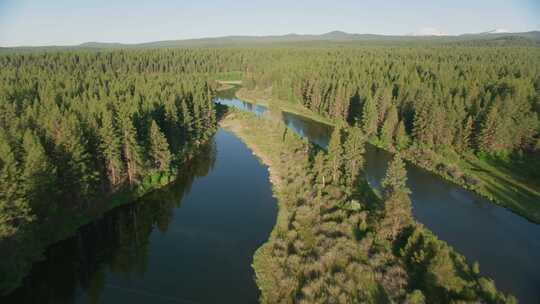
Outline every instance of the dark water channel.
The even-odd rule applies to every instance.
[[[254,252],[267,239],[275,222],[277,207],[271,191],[267,170],[237,137],[220,129],[206,149],[182,171],[176,183],[146,196],[131,204],[112,210],[94,222],[80,229],[75,236],[51,246],[47,251],[45,260],[35,264],[24,285],[8,297],[0,298],[1,303],[256,303],[258,294],[251,265]],[[482,274],[495,279],[497,287],[516,296],[521,303],[540,303],[540,227],[476,195],[415,166],[408,165],[408,184],[412,191],[413,213],[416,219],[467,257],[469,262],[479,261]],[[290,113],[281,113],[280,116],[290,129],[325,148],[332,130],[330,126]],[[385,151],[369,146],[366,153],[366,173],[371,185],[378,188],[391,156]],[[264,107],[240,101],[231,91],[222,93],[217,102],[265,116],[269,111]]]
[[[189,166],[183,169],[177,183],[152,193],[131,204],[120,207],[107,213],[100,219],[80,229],[76,236],[51,246],[47,252],[47,259],[35,265],[24,285],[7,298],[0,298],[0,303],[184,303],[257,303],[258,293],[251,264],[255,250],[267,240],[276,218],[277,204],[272,195],[267,168],[261,164],[246,146],[236,136],[219,129],[212,142]]]
[[[411,196],[414,217],[432,231],[441,239],[447,242],[466,257],[468,262],[479,261],[481,273],[495,280],[498,288],[517,297],[520,303],[540,303],[540,225],[534,224],[502,207],[496,205],[477,195],[416,166],[408,164],[408,185],[412,192]],[[332,132],[332,126],[290,113],[281,112],[282,119],[290,129],[322,147],[326,147]],[[384,176],[391,154],[368,144],[366,155],[366,173],[368,180],[373,187],[379,188],[379,183]],[[262,106],[249,103],[235,98],[233,91],[225,92],[216,102],[254,113],[260,116],[275,115]]]

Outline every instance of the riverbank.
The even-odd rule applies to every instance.
[[[217,89],[218,92],[223,91],[229,90],[237,86],[239,86],[243,83],[242,82],[241,80],[216,80],[216,82],[219,86]]]
[[[226,130],[231,132],[241,139],[252,152],[268,169],[270,181],[272,185],[272,191],[278,203],[278,211],[275,225],[268,240],[255,253],[252,266],[255,272],[257,285],[262,294],[261,302],[265,302],[265,298],[272,288],[273,280],[269,279],[276,266],[277,261],[271,256],[271,246],[272,242],[276,237],[277,231],[286,225],[289,214],[289,209],[286,204],[286,199],[283,194],[283,172],[278,168],[281,161],[278,156],[281,149],[280,144],[276,145],[276,140],[266,140],[258,134],[250,131],[248,122],[246,119],[250,114],[232,111],[234,112],[228,114],[220,122],[220,126]]]
[[[270,145],[266,146],[262,141],[258,141],[254,140],[256,137],[251,138],[250,136],[252,135],[246,127],[237,120],[236,121],[235,117],[233,113],[232,116],[228,116],[220,122],[220,126],[225,129],[237,135],[244,142],[257,158],[259,158],[268,168],[270,180],[274,187],[279,187],[281,184],[281,177],[277,174],[273,168],[275,168],[275,161],[267,153],[263,153],[263,150],[267,150],[272,149]],[[248,137],[251,140],[243,140]]]
[[[285,147],[280,137],[279,132],[270,132],[266,133],[254,132],[253,123],[258,121],[254,116],[248,113],[230,110],[220,122],[220,126],[226,130],[231,132],[241,139],[259,160],[268,167],[269,177],[272,184],[272,191],[277,200],[278,206],[278,211],[275,225],[268,240],[255,253],[252,266],[255,271],[257,285],[261,293],[260,303],[272,303],[280,294],[279,290],[280,286],[276,285],[280,278],[278,273],[280,266],[280,259],[272,254],[274,244],[278,239],[280,234],[287,230],[288,222],[292,211],[288,199],[285,187],[288,185],[282,181],[287,179],[286,170],[283,166],[284,162],[280,156]],[[291,293],[290,289],[296,286],[289,286],[282,293]]]
[[[329,125],[333,125],[332,121],[320,115],[313,112],[299,104],[289,102],[277,99],[272,97],[270,90],[254,90],[250,91],[244,88],[239,88],[234,94],[240,99],[247,102],[264,106],[270,109],[274,108],[283,111],[291,113],[305,117],[321,123]]]
[[[0,245],[0,295],[6,295],[21,285],[25,277],[30,273],[33,264],[43,260],[45,251],[52,245],[74,236],[80,228],[91,223],[100,218],[106,213],[121,206],[134,202],[140,198],[175,182],[179,170],[149,172],[146,176],[141,179],[140,183],[134,186],[125,185],[109,195],[97,197],[84,210],[59,210],[34,225],[16,240],[4,240]],[[210,136],[201,143],[195,145],[185,153],[181,166],[189,166],[189,162],[196,157],[200,148],[205,145],[212,136]]]
[[[426,158],[417,157],[425,153],[412,149],[402,151],[405,158],[412,163],[464,188],[474,192],[493,203],[503,207],[536,224],[540,224],[540,188],[503,164],[497,164],[489,160],[480,158],[470,152],[463,155],[459,155],[452,151],[447,150],[437,153],[429,150]]]
[[[23,280],[28,274],[32,268],[32,265],[42,260],[45,252],[49,246],[71,237],[82,227],[89,224],[109,211],[133,201],[171,182],[171,176],[167,173],[156,173],[143,179],[143,182],[135,188],[122,190],[105,198],[97,205],[80,213],[66,212],[68,211],[58,212],[48,217],[45,222],[40,223],[29,231],[24,232],[27,235],[20,237],[25,240],[25,245],[17,244],[9,244],[8,241],[0,248],[8,247],[1,253],[2,261],[0,267],[3,273],[0,276],[0,295],[6,295],[21,285]],[[27,245],[32,249],[26,250]]]
[[[402,151],[403,157],[412,163],[466,189],[470,190],[496,204],[508,209],[532,222],[540,224],[540,186],[536,185],[515,173],[509,168],[479,158],[471,152],[464,157],[450,151],[446,153],[436,153],[432,151],[425,151],[408,149]],[[289,102],[272,98],[270,90],[255,90],[249,91],[241,87],[235,94],[241,100],[269,107],[277,107],[283,111],[289,112],[330,125],[334,125],[330,120],[321,116],[298,104],[293,104]],[[370,144],[389,152],[394,153],[395,149],[390,149],[376,140],[371,140]]]
[[[171,185],[155,191],[132,203],[116,208],[80,230],[75,236],[52,246],[47,251],[45,261],[36,264],[32,272],[25,280],[25,284],[10,297],[0,299],[0,303],[43,303],[90,302],[97,298],[104,303],[134,301],[133,293],[124,291],[136,288],[138,301],[146,302],[159,301],[201,303],[257,303],[259,292],[254,280],[254,272],[251,264],[254,253],[268,238],[276,220],[277,207],[267,169],[244,143],[231,132],[219,128],[209,144],[201,148],[199,154],[187,165],[180,168],[176,181]],[[69,296],[75,292],[78,297],[74,300]],[[203,264],[206,271],[200,271]]]
[[[275,303],[286,299],[311,301],[341,298],[346,302],[362,302],[374,300],[400,301],[421,298],[429,302],[435,299],[460,300],[468,301],[491,298],[503,303],[513,303],[514,299],[497,292],[493,281],[479,275],[477,266],[471,268],[462,256],[422,226],[414,222],[395,243],[379,238],[380,215],[377,207],[363,197],[355,197],[360,207],[355,206],[345,193],[349,192],[342,185],[330,184],[322,187],[314,181],[318,180],[310,155],[318,151],[289,131],[283,125],[257,118],[252,114],[232,110],[222,121],[221,126],[237,135],[269,168],[274,194],[278,202],[278,214],[276,223],[269,239],[255,254],[253,263],[262,303]],[[422,252],[426,255],[420,261],[413,258]],[[436,275],[437,280],[426,280]],[[442,273],[437,269],[445,269]]]

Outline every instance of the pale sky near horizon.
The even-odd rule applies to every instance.
[[[163,40],[181,39],[235,35],[278,35],[290,33],[309,34],[319,34],[335,30],[357,33],[390,34],[394,35],[439,33],[454,34],[481,32],[496,29],[503,29],[515,32],[540,30],[540,0],[505,1],[501,0],[445,0],[441,1],[421,0],[397,1],[325,0],[275,0],[271,1],[245,0],[181,0],[177,1],[167,0],[140,1],[136,0],[0,0],[0,46],[43,45],[72,45],[90,41],[134,43]]]

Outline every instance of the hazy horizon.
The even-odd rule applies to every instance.
[[[83,41],[79,43],[69,44],[54,44],[32,45],[7,45],[9,46],[0,45],[0,47],[39,47],[56,46],[63,47],[76,46],[87,43],[95,43],[114,44],[116,43],[126,45],[133,45],[157,42],[166,41],[178,41],[204,39],[215,39],[231,37],[250,37],[254,38],[261,37],[277,37],[289,35],[309,35],[318,36],[334,32],[345,32],[346,34],[350,34],[386,36],[393,36],[430,37],[453,37],[461,35],[474,34],[480,34],[489,32],[498,33],[516,33],[540,31],[539,29],[532,29],[518,32],[510,31],[498,32],[499,29],[494,29],[482,32],[470,32],[458,34],[425,34],[417,33],[395,34],[360,33],[346,32],[338,29],[322,33],[305,33],[291,32],[279,34],[257,34],[251,35],[233,34],[221,36],[211,36],[173,39],[153,40],[133,42],[105,41],[100,40],[88,41]]]
[[[86,42],[112,42],[133,44],[153,41],[193,39],[229,36],[262,36],[294,34],[321,34],[333,31],[362,34],[397,35],[456,35],[482,32],[499,29],[511,32],[526,32],[540,29],[540,2],[527,0],[509,2],[483,0],[472,3],[463,0],[434,3],[423,0],[411,1],[405,4],[394,1],[380,3],[371,0],[360,3],[349,0],[331,4],[321,0],[290,3],[280,0],[269,3],[250,2],[245,0],[236,1],[222,0],[194,1],[132,1],[122,0],[109,2],[104,0],[93,1],[89,3],[81,1],[52,0],[45,3],[35,0],[0,0],[0,47],[19,46],[76,45]]]

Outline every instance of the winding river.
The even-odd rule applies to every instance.
[[[267,169],[235,135],[220,129],[209,144],[189,165],[183,168],[177,182],[160,190],[155,191],[133,203],[110,211],[94,222],[81,228],[75,236],[51,246],[47,251],[45,260],[35,264],[24,285],[7,297],[0,299],[3,303],[256,303],[258,294],[251,263],[255,250],[266,241],[275,222],[277,204],[272,195]],[[540,226],[526,220],[422,169],[408,164],[408,179],[415,218],[467,257],[469,262],[479,261],[482,274],[494,278],[500,290],[514,294],[521,303],[540,303]],[[327,144],[332,127],[291,113],[281,113],[282,120],[296,133],[323,147]],[[369,145],[366,154],[366,173],[371,185],[377,188],[392,155]],[[226,91],[215,101],[263,116],[268,112],[266,108],[241,101],[234,97],[234,91]]]
[[[479,261],[482,274],[494,279],[499,289],[512,294],[517,297],[520,303],[540,303],[540,225],[534,224],[504,208],[496,205],[470,191],[464,189],[414,165],[408,164],[408,187],[412,190],[411,197],[414,217],[432,231],[441,239],[447,242],[466,257],[468,262]],[[326,147],[332,132],[331,126],[292,113],[282,112],[282,119],[290,129],[322,147]],[[368,144],[365,155],[367,179],[373,187],[379,188],[392,154]],[[245,102],[234,97],[234,89],[224,93],[216,102],[264,116],[270,112],[263,106]]]
[[[210,143],[187,167],[182,169],[179,179],[172,185],[149,194],[134,203],[114,209],[95,222],[81,228],[75,236],[51,246],[46,252],[46,260],[35,264],[24,285],[7,298],[0,298],[0,303],[148,303],[183,303],[187,304],[208,303],[258,303],[258,292],[251,264],[255,250],[267,240],[275,222],[277,211],[277,204],[272,194],[267,170],[239,138],[220,128]]]

